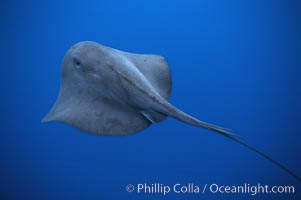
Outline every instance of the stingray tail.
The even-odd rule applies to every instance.
[[[255,152],[273,163],[282,169],[295,178],[299,181],[301,181],[301,177],[300,177],[294,173],[282,164],[278,162],[266,154],[260,151],[251,145],[241,140],[237,137],[239,135],[236,135],[230,132],[226,129],[202,122],[198,120],[197,126],[211,130],[219,133],[226,137],[231,139],[239,143]]]
[[[243,141],[238,139],[239,138],[232,137],[231,135],[227,135],[223,134],[227,137],[239,143],[252,150],[263,157],[270,161],[282,169],[295,178],[299,181],[301,182],[301,177],[300,177],[294,173],[286,167],[280,163],[273,159],[269,156],[265,154],[249,144]]]
[[[157,110],[173,117],[179,120],[195,126],[208,129],[221,134],[226,137],[231,139],[239,143],[255,152],[273,163],[301,182],[301,178],[294,173],[290,170],[280,163],[273,159],[269,156],[263,153],[249,144],[243,141],[238,138],[238,135],[234,134],[228,129],[203,122],[183,112],[167,102],[166,103],[162,108],[161,106],[157,107]]]
[[[273,163],[282,169],[295,178],[299,181],[301,181],[301,178],[286,167],[272,158],[266,154],[260,151],[254,147],[247,143],[241,140],[234,134],[230,132],[226,129],[209,124],[197,120],[197,126],[211,130],[219,133],[226,137],[231,139],[239,143],[255,152]]]

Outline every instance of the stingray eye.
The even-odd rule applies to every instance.
[[[76,68],[80,68],[81,62],[78,60],[80,59],[74,58],[74,61]]]

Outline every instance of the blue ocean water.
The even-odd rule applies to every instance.
[[[238,1],[206,0],[169,1],[165,0],[139,1],[104,0],[100,1],[39,1],[35,0],[21,1],[10,0],[1,2],[1,91],[0,176],[0,199],[44,200],[64,199],[219,199],[301,199],[301,187],[299,182],[270,162],[246,148],[215,133],[188,125],[171,118],[136,134],[124,137],[106,137],[87,134],[61,123],[55,122],[45,124],[39,123],[56,100],[60,83],[60,64],[67,49],[81,40],[92,40],[111,47],[130,52],[159,54],[166,58],[171,68],[173,83],[171,102],[179,108],[201,120],[232,129],[250,143],[301,176],[300,148],[301,144],[301,103],[301,20],[300,3],[296,1],[274,0],[260,1],[256,0]],[[211,193],[208,188],[211,184],[235,186],[244,185],[295,186],[294,194],[252,194]],[[171,192],[166,194],[137,191],[138,184],[157,184],[168,186],[193,184],[200,187],[200,194],[187,193],[181,194]],[[133,184],[135,190],[131,193],[126,191],[127,184]],[[207,188],[203,195],[202,190],[207,183]]]

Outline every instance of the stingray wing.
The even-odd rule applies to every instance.
[[[54,120],[66,123],[86,132],[95,133],[93,134],[115,136],[132,134],[142,130],[150,126],[152,121],[158,122],[163,120],[166,116],[156,112],[150,113],[143,112],[140,110],[121,101],[117,101],[105,95],[99,94],[89,90],[89,86],[84,83],[80,85],[81,89],[72,82],[64,81],[61,86],[60,92],[57,101],[51,110],[43,120],[45,122]],[[121,55],[124,57],[139,70],[153,87],[164,99],[168,100],[171,92],[171,77],[168,64],[162,56],[152,55],[133,54],[117,50],[115,50],[116,53]],[[95,45],[95,43],[89,43],[88,45]],[[64,58],[68,60],[68,55]],[[79,44],[76,48],[80,48]]]

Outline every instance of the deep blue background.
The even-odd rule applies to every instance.
[[[39,122],[49,110],[56,99],[60,83],[60,64],[66,50],[77,42],[84,40],[93,40],[112,47],[130,52],[159,54],[165,56],[170,65],[173,78],[173,86],[171,102],[186,112],[204,121],[230,128],[244,137],[247,141],[285,165],[297,174],[301,175],[300,149],[301,141],[301,77],[301,6],[295,1],[253,1],[196,0],[176,1],[161,0],[141,1],[119,1],[115,0],[97,1],[11,1],[0,2],[1,40],[1,85],[0,188],[1,199],[161,199],[194,199],[220,198],[225,199],[258,198],[279,199],[284,198],[299,199],[301,191],[300,183],[270,162],[242,146],[212,132],[193,127],[170,118],[137,134],[125,137],[102,137],[86,134],[71,127],[57,122],[43,124]],[[123,189],[128,182],[135,184],[143,182],[169,184],[193,182],[198,185],[215,183],[228,185],[255,184],[259,183],[273,185],[295,185],[296,195],[258,195],[254,197],[249,195],[210,194],[200,195],[172,195],[165,196],[128,193]]]

